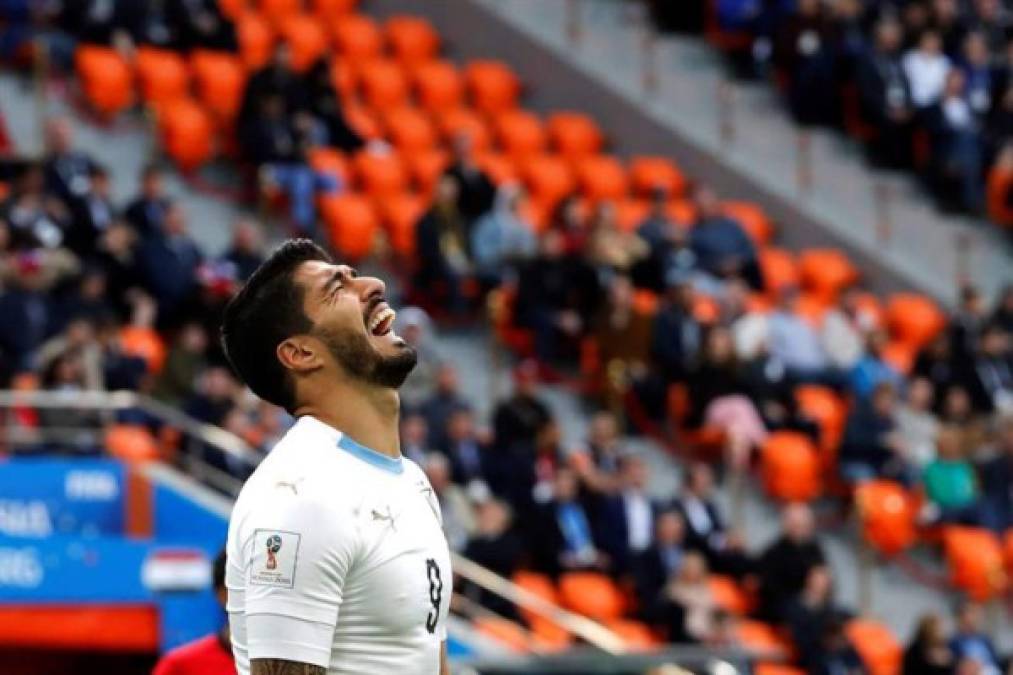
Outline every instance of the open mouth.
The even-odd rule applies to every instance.
[[[372,335],[377,337],[385,335],[392,330],[396,314],[385,302],[380,302],[368,317],[367,324],[368,330]]]

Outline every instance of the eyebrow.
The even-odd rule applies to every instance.
[[[358,272],[354,268],[346,267],[338,267],[325,284],[323,288],[323,293],[327,294],[336,282],[342,281],[346,278],[355,278],[358,276]]]

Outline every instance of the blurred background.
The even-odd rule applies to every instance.
[[[0,0],[0,670],[11,675],[232,673],[215,571],[232,502],[246,477],[293,420],[255,398],[233,377],[217,342],[220,310],[273,244],[289,236],[310,236],[362,271],[382,276],[399,311],[396,330],[420,351],[420,364],[402,390],[402,452],[424,467],[440,499],[456,572],[449,643],[455,673],[953,673],[983,675],[1013,672],[1013,249],[1013,6],[1002,0]]]

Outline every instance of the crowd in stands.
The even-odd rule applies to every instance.
[[[1013,14],[1002,0],[797,0],[768,2],[753,0],[698,0],[682,3],[656,3],[656,17],[663,26],[705,32],[720,46],[734,53],[754,73],[773,72],[790,110],[799,123],[842,127],[869,146],[873,160],[884,167],[917,169],[942,205],[979,215],[986,213],[1002,224],[1009,225],[1010,138],[1013,104],[1010,58]],[[990,187],[986,196],[986,176],[991,169]]]

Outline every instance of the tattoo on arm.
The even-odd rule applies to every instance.
[[[253,659],[251,662],[251,675],[326,675],[326,668],[319,666],[298,662],[289,661],[280,659]]]

